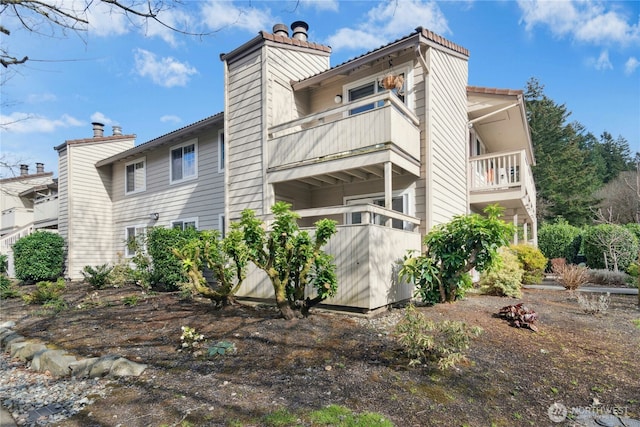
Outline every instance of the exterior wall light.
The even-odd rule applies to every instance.
[[[334,101],[337,105],[338,104],[342,103],[342,95],[338,94],[334,97]]]
[[[155,212],[157,213],[153,213],[149,214],[150,219],[156,221],[159,219],[159,213]]]

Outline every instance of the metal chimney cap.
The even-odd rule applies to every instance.
[[[279,23],[274,25],[272,30],[274,35],[279,35],[287,37],[289,37],[289,29],[286,25],[286,24]]]

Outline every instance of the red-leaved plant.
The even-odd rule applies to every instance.
[[[537,333],[538,328],[535,324],[538,318],[537,312],[527,307],[522,303],[517,303],[519,304],[506,306],[500,309],[497,316],[504,318],[509,321],[511,325],[520,328],[528,328]]]

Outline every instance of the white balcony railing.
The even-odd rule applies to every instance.
[[[369,151],[388,149],[392,145],[416,160],[420,159],[420,136],[417,117],[391,92],[384,92],[360,100],[269,128],[270,139],[268,143],[269,161],[269,168],[335,157],[342,157]],[[358,114],[348,115],[349,111],[367,105],[381,105],[378,107]]]
[[[33,222],[33,209],[17,207],[6,209],[7,210],[2,211],[0,219],[0,229],[5,232],[21,227]]]
[[[520,199],[530,215],[535,215],[535,209],[536,191],[532,173],[525,150],[507,152],[492,153],[470,158],[470,189],[473,203],[474,195],[482,194],[482,201],[488,201],[493,191],[496,195],[495,202],[504,200],[505,193],[511,197]]]
[[[58,218],[58,210],[59,204],[57,195],[52,195],[42,199],[37,200],[34,205],[34,222],[37,223],[45,221],[50,221]]]

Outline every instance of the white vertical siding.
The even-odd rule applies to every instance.
[[[426,115],[427,115],[426,144],[431,144],[427,151],[426,167],[426,183],[425,196],[431,206],[430,217],[432,225],[448,222],[454,215],[463,214],[468,212],[467,169],[467,131],[466,90],[468,75],[468,61],[432,48],[428,52],[429,70],[427,91],[428,95]],[[425,203],[426,209],[429,209],[429,204]]]
[[[123,151],[133,146],[133,139],[114,141],[100,141],[67,145],[68,167],[66,172],[67,205],[66,233],[68,249],[68,262],[67,275],[71,278],[82,278],[80,271],[87,265],[97,265],[106,262],[113,251],[112,244],[113,225],[111,203],[111,171],[106,168],[97,169],[94,165],[97,161]]]

